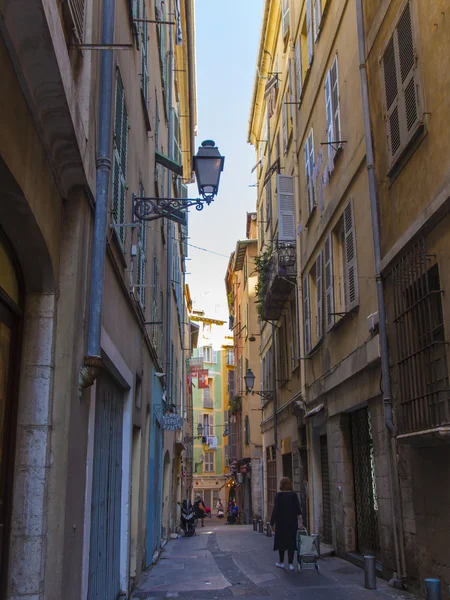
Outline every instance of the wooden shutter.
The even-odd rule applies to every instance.
[[[294,177],[277,174],[277,194],[278,216],[278,241],[295,241],[295,212],[294,189]]]
[[[296,100],[298,104],[301,100],[302,90],[302,73],[301,50],[301,39],[300,35],[297,41],[295,52],[296,78],[296,91],[297,95]],[[296,105],[299,107],[299,104]]]
[[[312,128],[308,137],[309,141],[308,146],[309,182],[309,189],[310,207],[311,205],[310,212],[316,206],[315,189],[315,183],[313,179],[314,163],[314,146],[313,131]]]
[[[410,2],[409,1],[403,12],[396,29],[396,33],[398,44],[399,67],[400,81],[404,106],[402,112],[403,129],[402,133],[404,137],[403,144],[407,143],[419,122],[419,111],[417,89],[417,80],[415,64],[415,53],[412,27]]]
[[[289,30],[289,0],[283,0],[282,3],[282,34],[283,38],[284,38]]]
[[[307,0],[306,5],[306,13],[307,33],[308,55],[308,68],[312,64],[313,58],[313,39],[312,22],[313,18],[312,13],[312,3],[311,5],[312,0]]]
[[[141,86],[143,93],[144,99],[147,107],[148,101],[148,23],[143,21],[141,32],[142,41],[141,54]],[[142,18],[147,19],[145,0],[143,3]]]
[[[340,112],[339,97],[338,74],[338,67],[337,56],[336,56],[331,67],[330,72],[331,103],[332,107],[333,131],[334,140],[335,142],[339,140],[341,135],[340,130]]]
[[[322,9],[321,0],[314,0],[314,5],[313,9],[314,15],[314,39],[316,42],[319,36],[321,23],[322,13]]]
[[[348,305],[345,310],[349,311],[358,305],[358,283],[357,266],[356,243],[353,204],[353,200],[350,200],[344,208],[344,222],[345,244],[346,275],[347,293],[347,299]]]
[[[324,247],[325,273],[325,314],[326,330],[329,331],[333,326],[335,322],[334,293],[334,278],[333,259],[332,236],[331,232],[327,238],[326,238]]]
[[[317,321],[316,326],[317,341],[321,340],[323,336],[323,280],[322,276],[323,258],[323,253],[324,252],[320,251],[316,259],[316,317]]]
[[[82,43],[84,40],[84,30],[85,8],[85,0],[68,0],[68,6],[69,10],[74,26],[74,31],[79,42]]]
[[[188,209],[185,209],[181,212],[184,212],[185,224],[181,224],[181,242],[182,254],[185,259],[188,255],[188,241],[189,237],[188,220],[188,216],[189,214]],[[188,197],[187,186],[183,184],[181,186],[181,197],[184,199]]]
[[[292,70],[293,68],[293,61],[289,58],[288,65],[288,72],[289,94],[289,102],[288,109],[289,119],[288,128],[289,134],[292,129],[293,125],[293,116],[294,88],[293,81],[294,79]]]
[[[286,153],[288,145],[289,130],[288,129],[288,107],[287,103],[289,100],[288,92],[287,90],[283,97],[282,106],[282,119],[283,141],[283,147],[284,153]]]
[[[303,297],[304,313],[303,317],[304,321],[304,333],[305,355],[309,354],[311,350],[311,325],[310,302],[310,296],[309,273],[303,277]]]
[[[399,107],[398,85],[397,81],[396,64],[394,42],[394,38],[391,38],[386,49],[382,59],[383,65],[386,111],[386,116],[387,134],[389,150],[391,160],[396,156],[401,146]]]
[[[312,207],[310,189],[310,184],[311,176],[309,172],[309,136],[306,140],[304,150],[305,171],[306,179],[307,192],[308,206],[308,214],[312,212]]]

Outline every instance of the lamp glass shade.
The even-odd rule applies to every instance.
[[[207,196],[216,195],[218,191],[220,176],[223,169],[224,160],[214,142],[210,140],[205,140],[194,158],[194,167],[199,193],[203,196]]]
[[[245,385],[246,385],[246,389],[251,391],[253,389],[255,381],[255,376],[253,372],[250,368],[248,368],[244,377]]]
[[[197,429],[197,433],[199,437],[201,437],[203,432],[203,425],[200,423],[198,423]]]

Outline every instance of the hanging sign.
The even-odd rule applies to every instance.
[[[207,370],[202,370],[198,372],[198,389],[201,389],[208,388],[208,372],[210,372],[206,369]]]
[[[169,431],[175,431],[181,428],[182,424],[182,418],[179,414],[174,412],[172,413],[164,413],[162,421],[163,429]]]
[[[195,376],[197,375],[199,371],[203,370],[204,366],[203,362],[203,358],[199,358],[191,358],[189,364],[189,369],[191,376]]]

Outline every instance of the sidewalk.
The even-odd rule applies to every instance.
[[[389,587],[384,580],[377,579],[377,590],[365,590],[363,570],[339,558],[329,557],[320,559],[320,574],[312,570],[290,572],[275,567],[276,554],[272,551],[273,539],[253,530],[252,525],[230,526],[207,520],[204,528],[197,528],[198,535],[192,538],[179,538],[168,543],[158,563],[146,572],[132,595],[132,599],[149,600],[164,598],[177,598],[189,600],[218,600],[241,597],[250,597],[254,600],[273,598],[282,600],[299,597],[303,600],[366,600],[371,599],[412,600],[416,597],[406,592],[400,592]]]

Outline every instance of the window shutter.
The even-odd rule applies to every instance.
[[[294,177],[277,174],[277,189],[278,221],[278,241],[295,241],[295,212],[294,189]]]
[[[307,32],[308,54],[308,67],[311,66],[313,59],[313,40],[312,21],[313,17],[312,16],[312,7],[311,0],[307,0],[306,5],[306,14]]]
[[[339,97],[338,74],[338,66],[337,57],[335,57],[330,72],[331,103],[332,105],[333,131],[334,141],[340,140],[340,114]]]
[[[384,86],[385,92],[386,114],[385,118],[386,120],[388,145],[391,160],[395,158],[401,146],[399,102],[394,41],[394,37],[389,42],[382,59],[383,64]]]
[[[317,41],[320,31],[322,12],[321,0],[314,0],[314,40]]]
[[[308,214],[311,213],[312,209],[310,189],[310,184],[309,161],[309,137],[308,137],[305,144],[304,151],[305,170],[306,180],[307,191],[308,207]]]
[[[142,36],[141,59],[141,86],[146,105],[147,105],[148,101],[148,26],[147,22],[143,22],[142,25],[141,36]],[[143,3],[142,19],[147,19],[145,0]]]
[[[296,91],[297,95],[296,100],[298,103],[301,101],[302,87],[302,74],[301,51],[301,41],[300,36],[297,42],[295,52],[296,76]]]
[[[312,128],[308,137],[308,145],[307,143],[308,150],[308,154],[307,158],[308,164],[308,177],[309,175],[308,186],[309,212],[311,212],[316,205],[315,191],[315,187],[313,179],[314,161],[314,150],[313,131]]]
[[[304,313],[303,317],[304,319],[304,333],[305,355],[309,354],[311,350],[311,325],[310,302],[310,294],[309,277],[308,273],[303,279],[303,291]]]
[[[326,239],[324,248],[325,270],[325,298],[326,330],[329,331],[333,326],[335,322],[334,307],[334,279],[333,260],[332,237],[331,232]]]
[[[323,336],[323,300],[322,302],[323,294],[323,281],[322,274],[323,258],[323,254],[321,250],[316,259],[316,313],[317,323],[316,325],[317,341],[320,341]]]
[[[213,351],[212,354],[212,363],[216,364],[217,362],[217,351]]]
[[[287,91],[283,97],[282,112],[282,118],[283,140],[283,145],[284,153],[286,153],[288,145],[288,106],[287,104],[289,96]]]
[[[68,0],[68,6],[70,13],[74,26],[74,31],[79,42],[82,43],[84,40],[84,29],[85,7],[85,0]]]
[[[353,200],[351,199],[344,208],[344,221],[345,243],[346,273],[348,294],[347,292],[348,304],[345,310],[352,310],[358,303],[358,283],[357,268],[356,243],[353,204]]]
[[[397,36],[402,97],[404,103],[403,120],[404,118],[405,138],[402,142],[406,144],[419,121],[419,112],[415,63],[415,54],[412,28],[410,3],[408,2],[396,28],[396,32]]]
[[[289,0],[283,0],[282,3],[282,34],[283,38],[284,38],[289,30]]]

